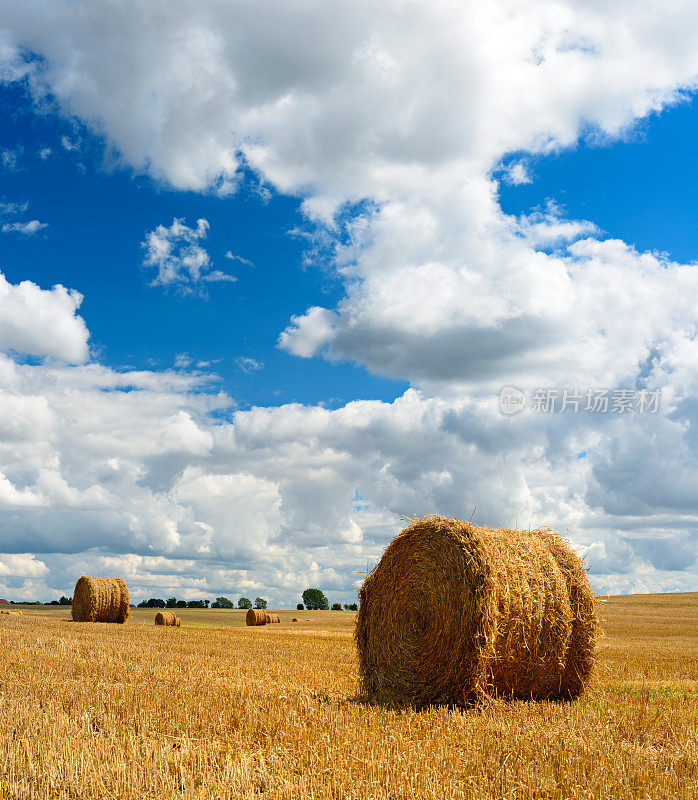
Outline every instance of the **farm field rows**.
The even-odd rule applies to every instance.
[[[154,627],[154,609],[136,609],[126,626],[70,622],[68,607],[25,609],[22,617],[0,616],[0,798],[17,800],[211,798],[698,798],[698,594],[611,597],[599,606],[604,630],[597,673],[589,692],[577,703],[492,702],[479,709],[392,710],[364,703],[358,695],[352,612],[280,612],[281,625],[244,628],[244,612],[181,609],[182,628]]]

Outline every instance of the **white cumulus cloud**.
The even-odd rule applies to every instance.
[[[239,188],[242,164],[254,173],[260,190],[295,194],[345,292],[333,307],[300,307],[278,339],[280,347],[297,356],[357,362],[373,372],[409,381],[412,387],[392,403],[354,402],[334,411],[297,405],[236,411],[202,377],[173,372],[122,375],[97,364],[28,366],[0,358],[0,390],[15,399],[0,452],[7,507],[0,514],[9,549],[40,552],[57,589],[79,568],[99,567],[103,547],[128,560],[142,587],[191,593],[256,587],[282,599],[315,582],[346,593],[367,559],[375,558],[402,516],[439,511],[496,523],[566,527],[595,562],[593,580],[607,590],[695,588],[697,442],[698,348],[696,334],[697,268],[602,235],[592,220],[569,220],[556,205],[516,218],[504,215],[497,199],[503,163],[517,159],[502,178],[518,184],[530,179],[526,157],[619,137],[638,120],[680,102],[696,89],[698,73],[698,5],[572,2],[349,0],[269,3],[262,17],[258,3],[180,0],[149,7],[135,0],[105,6],[84,0],[4,1],[3,80],[25,80],[37,97],[51,96],[64,116],[77,117],[108,143],[128,167],[178,189],[225,194]],[[84,361],[88,334],[76,313],[81,297],[66,290],[1,283],[0,349]],[[662,411],[644,416],[499,414],[496,393],[503,386],[662,388]],[[146,234],[144,264],[155,271],[154,284],[190,290],[209,281],[234,279],[213,267],[205,243],[209,223],[175,220]],[[25,308],[55,309],[57,324],[28,326]],[[197,564],[184,578],[176,563]]]
[[[143,266],[157,269],[157,274],[151,282],[152,286],[172,286],[184,291],[191,291],[203,282],[236,281],[235,277],[226,274],[218,270],[211,270],[211,258],[200,242],[206,238],[210,226],[206,219],[198,219],[195,228],[189,227],[180,219],[175,218],[170,228],[159,224],[155,230],[148,233],[142,245],[145,251]]]
[[[49,290],[42,289],[30,281],[25,281],[17,285],[10,284],[0,272],[0,349],[11,350],[24,354],[55,357],[73,363],[84,362],[88,356],[88,331],[82,318],[76,313],[82,302],[82,294],[58,285]]]

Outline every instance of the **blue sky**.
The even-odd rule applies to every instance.
[[[5,233],[2,243],[2,268],[9,281],[31,280],[46,288],[59,282],[84,294],[81,312],[91,332],[91,346],[103,362],[117,369],[172,369],[178,356],[188,356],[187,365],[208,362],[239,407],[288,403],[323,403],[333,407],[356,398],[390,400],[403,393],[407,383],[373,376],[361,366],[295,358],[276,347],[276,340],[292,315],[303,313],[308,305],[336,303],[343,291],[322,254],[306,256],[312,249],[313,226],[299,213],[300,200],[263,189],[252,173],[243,174],[239,191],[225,199],[209,193],[174,191],[145,176],[136,176],[110,159],[104,141],[76,122],[62,119],[53,110],[38,109],[24,86],[4,86],[0,99],[2,110],[1,149],[16,155],[16,163],[3,169],[3,202],[30,204],[24,214],[5,214],[6,222],[27,218],[37,219],[48,226],[34,235]],[[170,226],[176,217],[191,227],[202,217],[211,225],[204,245],[216,267],[236,277],[236,281],[200,287],[188,295],[175,288],[151,287],[154,269],[142,266],[144,236],[159,225]],[[251,359],[264,368],[250,367],[239,359]],[[226,252],[245,260],[227,259]]]
[[[186,0],[149,7],[135,0],[105,6],[84,0],[6,1],[0,11],[0,197],[0,596],[48,598],[69,593],[79,574],[123,574],[135,597],[267,596],[271,607],[294,607],[304,588],[320,585],[333,601],[353,602],[363,569],[376,560],[405,517],[439,512],[493,524],[552,527],[568,534],[591,565],[590,579],[601,592],[687,591],[698,588],[698,337],[698,240],[695,193],[698,66],[698,9],[620,3],[598,8],[572,0],[451,4],[312,0],[302,5],[272,1],[263,20],[252,1]],[[540,410],[535,395],[642,390],[662,399],[646,414],[635,394],[629,411]],[[502,387],[519,392],[524,404],[504,409]]]
[[[638,122],[617,141],[605,139],[599,142],[590,141],[572,150],[529,159],[533,182],[520,185],[502,184],[500,193],[503,211],[513,214],[527,213],[551,199],[565,207],[566,214],[572,219],[591,219],[609,236],[633,243],[638,250],[662,250],[678,261],[694,261],[698,252],[698,196],[695,189],[695,177],[698,172],[698,157],[695,146],[698,129],[698,112],[694,98],[689,96],[672,107]]]

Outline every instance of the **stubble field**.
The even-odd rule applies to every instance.
[[[182,628],[154,627],[154,610],[137,610],[126,625],[71,623],[68,608],[25,610],[21,617],[0,615],[0,798],[158,800],[178,798],[508,798],[698,798],[698,594],[610,597],[600,608],[604,629],[596,680],[578,703],[493,702],[479,709],[390,710],[365,703],[358,695],[352,612],[280,612],[282,624],[246,629],[243,612],[181,610]],[[292,624],[293,615],[310,621]]]

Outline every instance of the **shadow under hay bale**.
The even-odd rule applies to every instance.
[[[483,528],[457,520],[434,516],[415,521],[395,537],[362,585],[355,637],[359,656],[362,692],[374,701],[401,704],[466,704],[491,696],[540,700],[578,697],[589,678],[594,661],[594,646],[598,629],[593,594],[581,562],[563,539],[549,532]]]
[[[246,622],[247,626],[262,626],[267,624],[270,620],[269,616],[263,609],[248,609],[246,616]]]
[[[155,618],[155,625],[177,627],[181,627],[181,620],[173,612],[167,611],[161,611],[156,613]]]
[[[102,622],[125,623],[129,615],[129,593],[125,581],[119,578],[82,576],[78,579],[73,596],[71,611],[73,621],[88,622]]]

